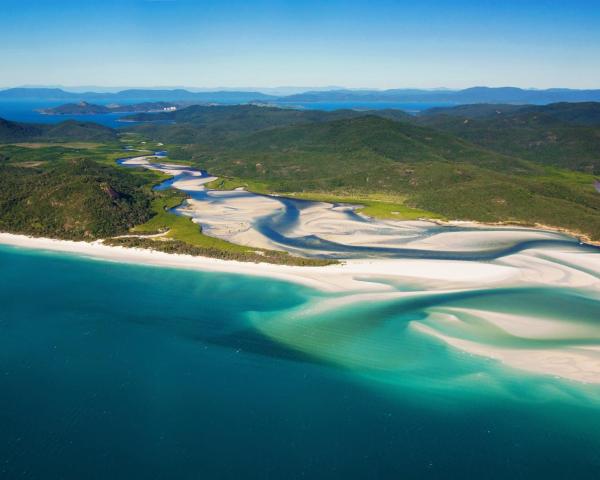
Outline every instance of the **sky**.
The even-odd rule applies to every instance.
[[[155,87],[163,86],[214,87],[337,86],[352,88],[461,88],[478,85],[492,86],[600,88],[600,0],[427,0],[397,1],[313,0],[295,1],[129,0],[0,0],[0,87],[27,85],[87,85]]]

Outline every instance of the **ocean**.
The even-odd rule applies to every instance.
[[[340,294],[325,293],[285,282],[245,276],[123,264],[63,254],[0,246],[0,479],[149,479],[438,478],[597,478],[600,467],[600,388],[509,369],[492,360],[459,352],[432,337],[426,337],[408,327],[423,318],[431,306],[424,302],[403,310],[372,301],[312,314],[299,325],[296,312],[310,312]],[[467,309],[491,303],[509,309],[519,303],[531,311],[576,312],[581,322],[593,322],[597,304],[580,292],[573,297],[559,289],[533,290],[485,292],[463,298],[441,298],[440,303],[458,303]],[[490,342],[507,341],[490,332]]]

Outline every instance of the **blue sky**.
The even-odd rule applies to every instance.
[[[242,87],[255,86],[268,87],[286,85],[315,86],[338,85],[354,88],[439,87],[459,88],[476,85],[498,86],[600,88],[600,2],[596,0],[500,0],[324,1],[301,1],[83,0],[0,0],[0,87],[23,85],[61,85]]]

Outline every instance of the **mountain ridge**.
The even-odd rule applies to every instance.
[[[300,103],[329,102],[411,102],[416,103],[441,102],[461,104],[472,103],[486,103],[543,104],[561,102],[577,102],[600,101],[600,89],[569,89],[563,88],[537,89],[524,89],[516,87],[485,87],[479,86],[455,90],[396,89],[380,90],[371,89],[355,90],[346,89],[332,90],[311,90],[303,93],[288,95],[277,95],[267,94],[256,91],[217,90],[211,91],[192,91],[184,89],[128,89],[117,92],[73,92],[58,88],[35,88],[23,87],[0,90],[0,100],[100,100],[113,101],[121,99],[136,99],[164,101],[191,101],[223,103],[274,102],[287,104]]]

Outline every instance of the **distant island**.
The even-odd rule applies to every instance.
[[[89,103],[84,101],[76,103],[69,103],[55,107],[40,109],[39,112],[48,115],[90,115],[114,113],[124,113],[175,112],[180,106],[170,102],[147,102],[125,105],[114,104],[104,105]]]

